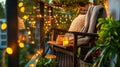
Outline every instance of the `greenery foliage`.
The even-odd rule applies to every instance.
[[[5,18],[5,12],[3,7],[1,3],[0,4],[0,18]]]
[[[87,4],[89,1],[90,0],[71,0],[73,1],[69,0],[53,0],[53,4],[55,5],[62,6],[63,5],[70,6],[83,5]]]
[[[120,29],[119,31],[120,27],[120,21],[114,20],[111,15],[110,17],[108,17],[105,19],[101,18],[98,20],[99,22],[97,25],[97,27],[100,27],[100,31],[99,29],[98,34],[99,37],[97,41],[96,42],[96,46],[91,49],[88,53],[85,58],[86,59],[90,53],[94,52],[99,49],[101,50],[100,55],[96,58],[94,62],[93,67],[100,67],[105,66],[109,67],[113,65],[109,65],[112,64],[112,62],[115,67],[119,67],[120,66],[119,61],[120,63],[120,51],[119,53],[120,49]]]
[[[57,67],[58,63],[53,59],[43,58],[39,58],[38,62],[37,63],[37,67]]]

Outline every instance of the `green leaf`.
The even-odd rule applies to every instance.
[[[98,21],[99,22],[96,27],[98,27],[105,22],[103,18],[99,18]]]
[[[100,47],[92,47],[94,48],[90,49],[90,52],[89,50],[84,59],[84,62],[91,53],[92,52],[95,50],[96,50]]]
[[[102,61],[104,57],[104,56],[103,54],[100,58],[99,63],[98,61],[98,66],[96,67],[100,67]]]
[[[114,30],[114,33],[117,37],[118,35],[117,30]]]
[[[118,56],[114,53],[113,52],[110,58],[110,65],[112,63],[116,64],[117,59],[114,59]]]
[[[104,47],[101,52],[100,55],[100,56],[104,55],[108,47]]]
[[[48,59],[47,63],[46,61],[44,65],[50,64],[52,61],[52,59]]]
[[[79,57],[81,52],[81,48],[79,46],[78,51],[78,57]]]
[[[115,67],[119,67],[120,65],[120,54],[118,52],[117,61],[117,65],[116,63]]]
[[[98,63],[100,59],[100,57],[98,57],[95,61],[92,67],[97,67]]]

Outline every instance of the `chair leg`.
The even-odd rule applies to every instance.
[[[77,35],[74,35],[74,41],[73,54],[74,54],[73,57],[73,67],[77,67]]]
[[[73,67],[77,67],[77,56],[75,54],[73,57]]]

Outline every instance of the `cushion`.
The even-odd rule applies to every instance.
[[[79,14],[72,22],[68,31],[81,32],[83,27],[84,27],[85,20],[85,16],[87,15],[83,15]],[[64,34],[69,37],[69,40],[73,40],[73,34],[68,33]]]
[[[81,15],[81,14],[77,16],[72,22],[68,31],[71,31],[80,32],[82,28],[84,25],[85,19],[85,15]]]

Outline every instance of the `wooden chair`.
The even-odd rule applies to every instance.
[[[104,18],[106,17],[106,13],[104,8],[105,7],[101,6],[96,5],[98,6],[93,6],[89,7],[87,12],[84,25],[81,30],[81,32],[71,31],[62,30],[58,29],[52,28],[52,40],[47,42],[49,43],[48,44],[52,45],[53,53],[56,54],[56,52],[61,52],[68,55],[72,56],[73,58],[72,63],[73,61],[73,66],[71,67],[77,67],[77,61],[78,63],[77,56],[77,51],[80,46],[81,50],[81,54],[80,55],[82,60],[86,54],[91,47],[94,46],[94,43],[97,36],[96,32],[97,30],[96,26],[98,18],[102,17]],[[69,46],[64,46],[56,43],[57,33],[58,32],[64,32],[66,36],[67,35],[69,38],[70,36],[68,34],[72,35],[73,38],[70,40]]]

